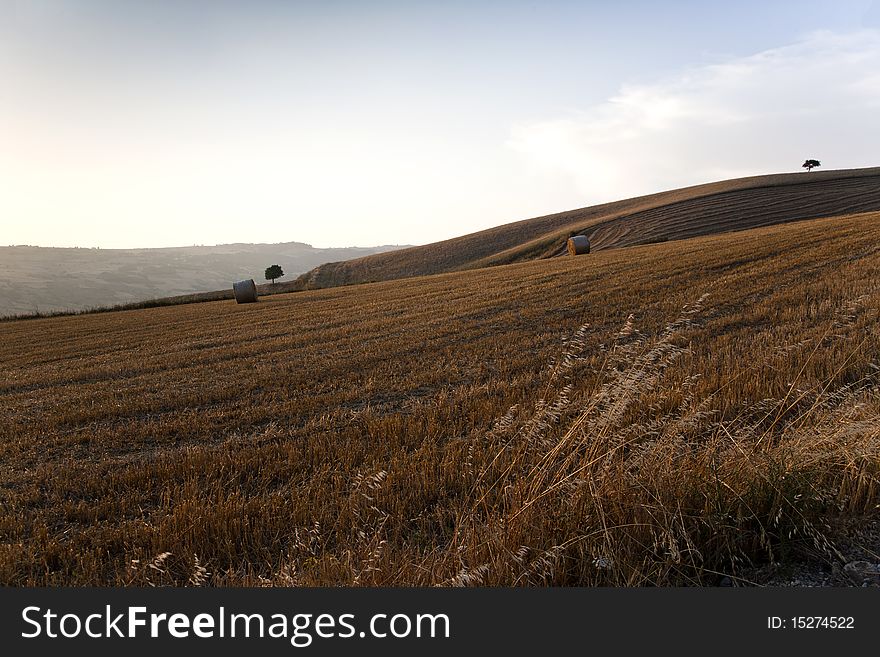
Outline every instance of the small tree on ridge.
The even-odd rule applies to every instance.
[[[265,279],[270,280],[274,284],[276,279],[284,276],[284,272],[280,266],[276,264],[273,264],[265,270]]]
[[[802,167],[807,169],[808,173],[812,168],[821,166],[821,164],[818,160],[814,159],[807,159],[802,166]]]

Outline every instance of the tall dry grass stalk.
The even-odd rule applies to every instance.
[[[698,398],[693,393],[694,378],[686,375],[673,379],[666,374],[688,353],[688,334],[707,300],[704,295],[655,337],[638,333],[630,317],[612,346],[605,348],[597,386],[579,392],[575,383],[589,359],[582,353],[587,326],[576,332],[549,373],[547,395],[527,414],[514,407],[496,426],[480,449],[485,460],[473,479],[470,504],[458,515],[455,535],[445,555],[457,561],[458,573],[444,582],[455,585],[607,585],[626,586],[710,583],[721,573],[736,577],[742,567],[764,560],[773,561],[796,544],[835,560],[840,555],[823,531],[823,519],[841,512],[853,517],[876,510],[880,469],[880,421],[876,415],[877,373],[832,390],[827,384],[803,390],[795,379],[783,399],[765,400],[732,419],[720,419],[711,394]],[[831,331],[817,345],[803,343],[785,354],[787,358],[805,357],[835,338]],[[845,309],[835,327],[853,317],[853,307]]]
[[[689,337],[708,301],[705,294],[654,336],[641,333],[630,316],[611,345],[598,345],[600,370],[584,376],[596,359],[588,346],[591,327],[584,325],[566,341],[560,357],[548,364],[543,396],[529,409],[514,405],[479,442],[471,442],[459,467],[464,492],[451,512],[448,540],[418,554],[402,549],[408,538],[399,532],[408,520],[392,517],[394,472],[354,477],[347,511],[356,530],[342,537],[315,524],[288,564],[276,576],[262,579],[264,585],[298,585],[315,581],[290,576],[303,562],[314,564],[335,540],[346,546],[331,573],[336,582],[353,585],[424,584],[447,586],[514,585],[601,585],[624,586],[714,584],[723,575],[746,581],[740,574],[756,564],[807,553],[833,561],[843,559],[826,531],[828,519],[840,514],[852,518],[876,512],[880,485],[880,420],[877,413],[879,367],[867,376],[833,388],[828,382],[803,387],[794,379],[783,398],[762,400],[725,419],[714,403],[724,390],[696,395],[698,375],[685,372]],[[779,349],[773,357],[807,363],[813,354],[841,336],[835,332],[856,317],[861,300],[841,311],[825,336]]]

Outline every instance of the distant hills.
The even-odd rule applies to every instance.
[[[39,312],[43,313],[94,308],[231,287],[232,281],[248,278],[263,282],[265,268],[272,264],[280,264],[286,275],[281,281],[292,280],[298,275],[322,263],[361,257],[403,247],[393,246],[334,248],[315,248],[305,243],[289,242],[273,244],[236,244],[143,249],[52,248],[28,246],[0,246],[0,316]]]

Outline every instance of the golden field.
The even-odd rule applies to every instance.
[[[874,211],[880,211],[880,167],[790,174],[773,174],[713,182],[519,221],[439,242],[322,265],[284,285],[289,290],[329,287],[457,271],[564,255],[566,241],[571,235],[582,234],[589,236],[594,251],[690,238],[730,231],[744,230],[800,220]]]
[[[863,213],[705,237],[393,281],[277,295],[241,307],[229,301],[0,323],[0,583],[14,585],[212,584],[217,585],[712,585],[725,575],[739,581],[763,564],[811,559],[830,564],[842,561],[840,542],[854,526],[877,519],[880,501],[880,287],[880,213]]]

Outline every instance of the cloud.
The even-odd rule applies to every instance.
[[[567,115],[514,126],[507,145],[522,156],[536,174],[566,176],[590,202],[599,202],[719,179],[762,173],[797,170],[805,158],[819,158],[827,169],[880,165],[880,131],[875,127],[880,98],[880,30],[865,30],[848,34],[816,32],[793,44],[716,64],[690,69],[654,84],[625,85],[614,96],[598,104]]]

